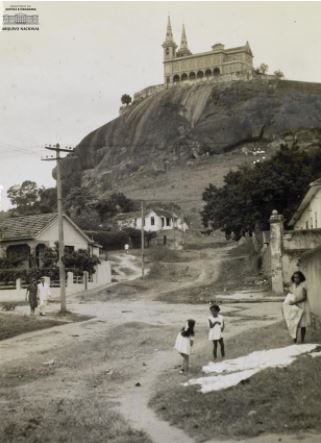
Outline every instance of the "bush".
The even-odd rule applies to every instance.
[[[97,242],[102,245],[104,250],[112,250],[123,249],[125,244],[130,242],[130,238],[128,234],[124,231],[87,231],[87,234],[91,236]]]
[[[82,272],[86,271],[92,274],[96,272],[95,266],[101,262],[97,256],[91,256],[87,250],[79,250],[77,251],[73,251],[70,253],[65,253],[62,259],[67,269],[69,268]]]
[[[15,283],[15,281],[19,278],[28,284],[33,278],[40,279],[40,277],[44,275],[50,277],[50,279],[57,280],[59,279],[59,268],[49,268],[51,269],[45,268],[40,269],[38,268],[32,268],[28,269],[6,269],[0,270],[0,282],[7,284],[11,282]]]

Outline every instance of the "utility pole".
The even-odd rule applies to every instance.
[[[145,229],[144,231],[145,223],[145,215],[144,200],[142,200],[141,203],[141,221],[142,219],[141,228],[141,265],[142,279],[144,279],[144,271],[145,273],[144,266],[144,243]]]
[[[62,313],[67,313],[66,300],[66,290],[65,267],[62,259],[64,254],[64,241],[63,218],[62,189],[61,166],[61,161],[62,157],[60,155],[61,152],[73,152],[73,148],[69,147],[61,148],[59,144],[57,144],[53,146],[45,146],[45,149],[51,150],[56,152],[56,156],[47,157],[42,159],[44,161],[56,161],[56,176],[57,198],[58,224],[58,233],[59,255],[58,265],[59,267],[60,293],[60,300],[61,304],[60,311]]]

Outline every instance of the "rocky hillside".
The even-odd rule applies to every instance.
[[[63,161],[63,173],[66,191],[75,186],[89,186],[100,195],[118,190],[125,192],[131,197],[180,199],[185,198],[199,200],[204,187],[210,182],[219,184],[227,170],[245,161],[253,161],[242,153],[241,148],[245,146],[258,146],[270,152],[286,134],[313,128],[321,128],[321,84],[306,83],[281,80],[255,80],[227,83],[204,82],[191,85],[181,85],[159,92],[153,96],[132,104],[123,115],[89,134],[79,144],[75,153]],[[187,207],[196,211],[200,204],[192,204]]]

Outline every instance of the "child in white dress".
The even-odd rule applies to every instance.
[[[223,316],[219,314],[221,308],[217,304],[213,304],[210,308],[211,315],[208,319],[209,329],[209,335],[208,339],[213,342],[213,359],[216,360],[217,358],[217,352],[218,344],[220,344],[221,355],[223,359],[225,355],[225,350],[223,336],[224,324],[224,320]]]
[[[174,348],[181,354],[184,360],[183,368],[181,369],[180,373],[188,372],[189,368],[189,357],[191,353],[191,347],[193,346],[194,334],[195,320],[189,319],[186,323],[185,328],[184,326],[177,336]]]

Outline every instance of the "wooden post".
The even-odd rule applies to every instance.
[[[144,279],[144,245],[144,239],[145,229],[144,231],[145,223],[145,215],[144,202],[142,199],[141,204],[141,221],[142,219],[141,226],[141,265],[142,279]]]
[[[57,190],[57,198],[58,220],[58,230],[59,234],[58,238],[59,246],[59,259],[58,264],[59,268],[60,290],[60,294],[61,306],[60,310],[63,314],[67,311],[66,306],[66,299],[65,276],[65,267],[62,258],[64,254],[64,242],[63,219],[62,192],[61,167],[61,159],[60,155],[59,146],[57,146],[56,154]]]
[[[62,189],[61,166],[61,161],[60,152],[65,152],[70,153],[74,151],[72,147],[61,148],[59,144],[52,146],[45,146],[46,149],[56,152],[56,156],[47,157],[42,159],[44,161],[56,161],[56,172],[57,194],[58,225],[59,258],[58,264],[59,268],[60,290],[61,307],[60,310],[63,313],[67,312],[66,305],[66,288],[65,271],[65,267],[62,258],[64,254],[64,242],[63,219]]]

